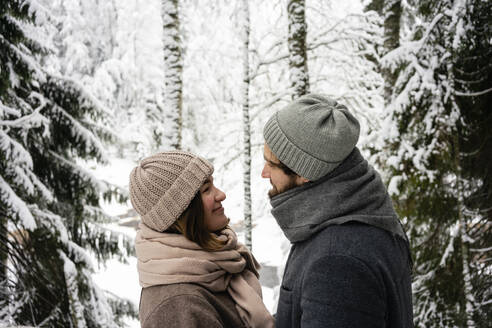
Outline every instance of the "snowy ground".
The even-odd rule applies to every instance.
[[[266,306],[270,312],[275,313],[277,296],[274,285],[280,282],[278,269],[285,263],[285,255],[288,251],[289,243],[271,215],[265,215],[261,218],[254,218],[253,241],[253,253],[257,259],[266,268],[260,272],[263,276],[259,279],[263,286],[263,298]],[[103,289],[130,300],[138,307],[140,296],[140,287],[138,283],[138,276],[135,257],[130,257],[127,265],[115,260],[108,260],[105,266],[101,265],[94,276],[96,283]],[[114,159],[107,167],[97,167],[95,173],[97,177],[125,188],[127,188],[128,175],[135,164],[130,160]],[[241,214],[236,205],[239,201],[238,196],[231,195],[225,191],[229,198],[223,204],[227,215],[231,218],[231,225],[237,229],[239,241],[244,241],[244,235],[241,230],[241,222],[237,219]],[[109,214],[115,216],[125,213],[130,208],[130,204],[123,205],[114,203],[110,204],[105,203],[103,207]],[[117,224],[112,224],[107,227],[134,238],[136,233],[134,228],[121,226]],[[129,327],[140,327],[139,321],[128,319],[126,322]]]

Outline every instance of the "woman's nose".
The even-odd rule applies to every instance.
[[[217,188],[217,192],[218,191],[215,198],[217,202],[218,201],[222,201],[226,199],[226,194],[221,190]]]

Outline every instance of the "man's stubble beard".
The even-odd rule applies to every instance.
[[[296,183],[296,177],[295,176],[291,177],[288,178],[290,178],[287,184],[283,187],[280,190],[275,187],[270,178],[270,183],[272,187],[273,188],[268,191],[268,195],[270,199],[274,197],[275,196],[294,188],[298,186]]]

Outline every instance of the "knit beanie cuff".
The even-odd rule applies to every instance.
[[[152,207],[150,211],[142,215],[142,222],[152,229],[161,232],[169,228],[181,215],[186,209],[207,178],[212,175],[214,170],[212,165],[208,162],[198,157],[191,160],[186,167],[180,174],[168,190],[164,193],[156,204]]]
[[[319,179],[337,167],[342,161],[336,162],[328,162],[321,160],[302,150],[289,140],[278,124],[277,119],[278,111],[269,120],[266,124],[263,131],[265,141],[275,156],[284,164],[300,176],[312,181]]]

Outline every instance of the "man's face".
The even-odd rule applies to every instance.
[[[308,180],[297,175],[289,175],[284,172],[280,166],[281,164],[279,160],[271,151],[267,144],[265,142],[264,149],[264,155],[265,163],[262,172],[261,176],[266,179],[269,179],[272,186],[272,190],[269,190],[268,195],[270,198],[302,184],[308,181]]]

